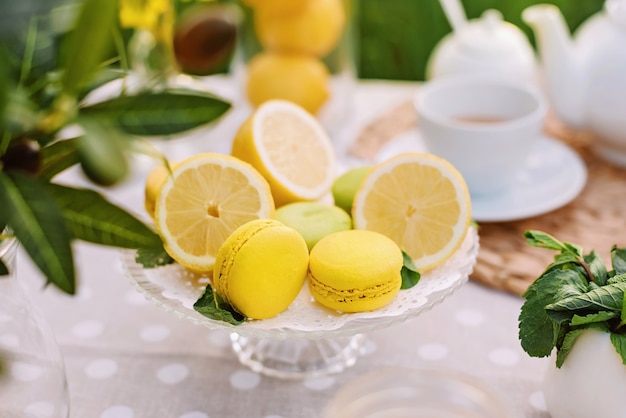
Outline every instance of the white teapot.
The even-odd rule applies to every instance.
[[[459,19],[453,32],[445,36],[434,48],[429,58],[426,69],[426,78],[431,79],[442,76],[464,74],[489,73],[521,79],[527,81],[535,81],[537,67],[534,52],[525,34],[516,26],[503,20],[500,12],[493,9],[484,11],[480,18],[467,21]]]
[[[567,125],[574,128],[583,128],[593,133],[596,139],[593,145],[600,156],[617,165],[626,167],[626,0],[607,0],[602,11],[591,17],[581,25],[572,40],[564,19],[557,6],[546,4],[532,5],[523,11],[522,18],[534,31],[542,62],[547,94],[558,117]]]

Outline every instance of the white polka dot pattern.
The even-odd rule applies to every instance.
[[[162,367],[158,370],[157,374],[157,378],[163,383],[171,385],[180,383],[187,378],[189,374],[189,370],[185,365],[178,363],[174,363]]]
[[[251,371],[245,370],[240,370],[233,373],[230,377],[230,382],[231,386],[235,389],[242,390],[248,390],[253,389],[258,386],[261,380],[260,375]]]
[[[130,407],[122,405],[117,405],[109,408],[102,412],[99,418],[134,418],[135,416],[134,411]]]

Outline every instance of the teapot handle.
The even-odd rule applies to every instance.
[[[464,10],[460,0],[440,0],[441,5],[448,20],[451,25],[454,32],[459,33],[462,29],[467,23],[467,18]]]

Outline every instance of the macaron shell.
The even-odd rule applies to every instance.
[[[235,309],[247,317],[254,319],[272,318],[286,309],[298,295],[306,278],[308,267],[308,249],[304,240],[298,232],[276,221],[268,220],[250,222],[241,227],[232,234],[218,254],[217,267],[214,273],[214,284],[216,291]]]
[[[309,274],[309,289],[314,298],[324,306],[345,312],[359,312],[377,309],[386,305],[395,298],[401,286],[402,253],[395,242],[383,235],[375,232],[362,230],[350,230],[331,234],[319,241],[310,253]]]
[[[399,291],[401,286],[401,281],[396,280],[395,276],[387,278],[387,281],[383,282],[379,285],[363,288],[355,288],[347,290],[341,290],[325,284],[321,281],[309,274],[309,288],[310,292],[319,303],[331,309],[344,312],[363,312],[375,310],[383,307],[390,303],[395,297]]]

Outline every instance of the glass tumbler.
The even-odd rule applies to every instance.
[[[242,89],[244,101],[254,108],[270,99],[284,99],[298,104],[317,117],[327,130],[337,129],[348,115],[355,76],[354,11],[354,0],[240,0],[243,13],[243,20],[239,42],[238,67],[237,76]]]
[[[20,283],[15,270],[15,257],[19,241],[0,231],[0,309],[0,418],[67,418],[69,414],[69,398],[63,360],[51,329],[39,312]]]
[[[358,378],[340,389],[326,406],[321,418],[413,418],[417,417],[440,418],[520,418],[508,403],[501,397],[499,392],[477,379],[457,372],[442,370],[416,369],[402,367],[390,367],[374,370]]]

